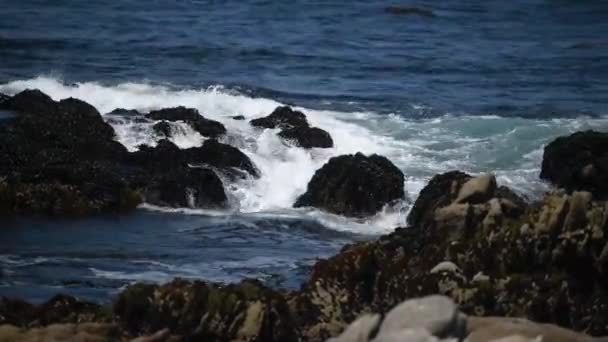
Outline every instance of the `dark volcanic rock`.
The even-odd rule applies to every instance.
[[[9,101],[11,98],[11,97],[2,93],[0,93],[0,110],[3,110],[10,109],[9,105]]]
[[[235,115],[237,116],[233,116],[232,119],[235,120],[240,121],[245,120],[245,117],[242,115]]]
[[[0,298],[0,324],[9,324],[20,327],[34,327],[45,326],[50,324],[69,323],[100,322],[109,322],[111,319],[111,310],[93,303],[81,301],[73,297],[61,295],[57,295],[41,305],[35,306],[19,300],[15,300],[4,298]]]
[[[328,132],[316,127],[310,127],[305,115],[302,112],[296,111],[286,105],[275,109],[269,116],[252,120],[250,122],[254,127],[267,128],[281,128],[279,136],[287,140],[294,141],[296,145],[305,148],[329,148],[333,147],[333,141]]]
[[[225,170],[229,168],[235,168],[245,171],[255,177],[259,177],[259,172],[248,156],[235,147],[217,142],[216,140],[210,139],[205,142],[201,148],[192,148],[185,150],[189,161],[192,163],[202,163],[216,168]]]
[[[288,129],[282,130],[278,135],[282,138],[295,141],[298,146],[305,148],[312,148],[316,147],[321,148],[329,148],[333,147],[333,141],[329,133],[319,128],[315,127],[296,127]]]
[[[169,170],[173,169],[178,165],[186,166],[191,165],[199,166],[204,165],[212,167],[232,175],[233,173],[230,169],[235,168],[246,172],[258,178],[259,174],[257,169],[246,155],[236,148],[229,145],[220,143],[212,139],[205,141],[202,147],[197,147],[181,150],[174,144],[168,140],[164,139],[159,141],[156,147],[141,146],[139,150],[131,155],[133,162],[139,165],[143,165],[147,168],[161,170]]]
[[[196,109],[179,106],[181,107],[167,108],[150,112],[147,117],[154,120],[183,121],[189,124],[195,130],[205,137],[217,137],[226,133],[226,129],[220,122],[204,118]]]
[[[156,134],[162,136],[166,137],[170,137],[172,136],[171,131],[171,124],[167,121],[164,120],[154,124],[153,129]]]
[[[151,176],[141,191],[145,201],[149,203],[162,206],[177,207],[204,208],[222,208],[226,206],[227,199],[222,182],[218,176],[211,170],[203,168],[175,168],[171,170]]]
[[[281,107],[277,107],[269,116],[262,118],[254,119],[250,121],[251,125],[255,127],[266,128],[284,128],[303,127],[301,126],[307,127],[308,123],[306,117],[302,112],[293,110],[293,109],[287,106],[283,106]]]
[[[590,131],[584,132],[578,132],[566,137],[559,137],[545,147],[544,152],[540,177],[547,180],[560,187],[564,188],[568,191],[579,190],[591,191],[597,198],[608,198],[608,133]]]
[[[375,214],[385,205],[393,201],[404,197],[404,174],[386,158],[378,155],[372,155],[368,157],[360,153],[354,155],[347,155],[331,158],[322,168],[317,171],[309,183],[306,193],[299,197],[294,206],[299,207],[310,206],[326,210],[330,212],[347,216],[362,217]]]
[[[385,12],[390,14],[397,15],[416,15],[426,17],[436,17],[432,10],[422,8],[407,6],[389,6],[385,8]]]
[[[50,97],[39,90],[35,90],[27,89],[13,96],[8,102],[9,108],[22,113],[41,115],[49,115],[54,114],[57,110],[58,104],[50,98]]]
[[[163,286],[139,284],[131,286],[120,294],[114,305],[114,311],[122,327],[133,336],[152,333],[165,328],[189,341],[298,341],[286,299],[283,296],[265,287],[256,281],[247,281],[222,287],[197,281],[175,280]]]

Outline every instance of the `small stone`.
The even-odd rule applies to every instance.
[[[435,266],[430,270],[430,273],[433,274],[444,272],[455,273],[460,272],[460,270],[456,264],[450,261],[445,261],[441,262]]]
[[[473,284],[474,283],[487,283],[490,281],[490,277],[486,275],[481,272],[476,273],[472,279]]]

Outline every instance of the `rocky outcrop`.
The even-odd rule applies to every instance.
[[[486,180],[469,178],[459,172],[436,176],[422,192],[419,200],[424,200],[428,213],[418,212],[413,220],[418,225],[399,229],[375,242],[360,243],[347,247],[334,257],[316,264],[299,300],[317,308],[321,314],[306,324],[311,340],[319,340],[334,335],[344,327],[338,322],[353,321],[360,312],[384,312],[405,299],[434,294],[443,294],[453,299],[465,314],[481,316],[506,316],[523,317],[543,323],[551,323],[596,336],[608,334],[607,324],[608,296],[606,289],[606,258],[608,247],[608,206],[606,202],[593,200],[590,193],[550,194],[540,203],[518,210],[512,210],[512,201],[497,197],[498,191],[484,203],[478,197],[471,203],[461,203],[457,201],[468,184],[492,184]],[[440,196],[437,186],[448,187],[445,196]]]
[[[153,120],[182,121],[188,124],[196,131],[206,137],[210,137],[214,138],[226,134],[226,128],[220,122],[204,118],[196,109],[179,106],[181,107],[167,108],[151,112],[145,116]]]
[[[112,317],[110,308],[103,307],[93,303],[85,302],[81,301],[69,296],[57,295],[46,302],[37,306],[18,300],[13,300],[5,298],[0,298],[0,325],[7,324],[20,327],[35,327],[44,326],[52,324],[65,323],[104,322],[110,322]]]
[[[159,141],[156,147],[141,146],[139,150],[131,155],[133,162],[157,170],[168,170],[172,169],[177,165],[189,166],[187,165],[210,167],[229,175],[235,175],[234,170],[247,173],[255,177],[259,177],[259,172],[251,160],[243,152],[232,146],[218,142],[212,139],[205,141],[201,147],[197,147],[185,149],[180,149],[174,144],[168,140],[164,139]]]
[[[309,183],[307,191],[298,198],[294,206],[299,207],[311,206],[325,210],[329,212],[352,217],[362,217],[375,214],[387,204],[404,197],[404,191],[403,187],[404,177],[402,172],[386,158],[378,155],[366,156],[358,152],[354,155],[347,155],[331,158],[322,168],[317,171]]]
[[[172,132],[171,125],[168,121],[163,120],[154,124],[152,128],[153,128],[154,132],[158,135],[165,138],[169,138],[172,136]]]
[[[305,115],[301,111],[296,111],[286,105],[275,109],[269,116],[262,118],[254,119],[250,121],[251,125],[255,127],[272,129],[277,128],[281,129],[279,136],[284,139],[295,142],[296,145],[305,148],[329,148],[333,147],[333,141],[328,132],[316,127],[310,127]]]
[[[38,90],[26,90],[10,98],[3,99],[3,105],[16,114],[15,118],[0,125],[0,215],[80,216],[112,212],[126,212],[134,209],[144,200],[153,204],[176,207],[196,207],[211,208],[226,207],[226,197],[222,182],[214,170],[235,174],[234,168],[257,176],[257,170],[248,158],[236,148],[213,141],[195,149],[181,150],[168,141],[161,141],[156,148],[144,148],[139,152],[129,153],[124,146],[116,141],[113,128],[106,123],[94,107],[85,102],[70,98],[57,102]],[[171,119],[186,118],[183,114],[195,114],[198,122],[208,124],[198,113],[179,109],[160,111],[153,115],[165,116]],[[115,119],[148,120],[136,111],[116,110],[106,115]],[[217,126],[211,122],[208,127]],[[215,132],[222,131],[216,127]]]
[[[129,287],[119,295],[114,305],[114,312],[120,325],[134,337],[167,328],[175,335],[179,335],[185,340],[224,341],[298,341],[286,299],[281,295],[266,288],[256,281],[248,281],[223,287],[196,281],[192,282],[180,280],[175,281],[161,286],[140,284]]]
[[[578,132],[566,137],[559,137],[547,145],[544,150],[541,173],[540,177],[549,181],[556,185],[569,191],[582,190],[589,191],[597,198],[608,199],[608,133],[590,131],[584,132]]]

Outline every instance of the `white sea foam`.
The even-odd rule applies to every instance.
[[[376,234],[405,223],[406,214],[419,191],[434,174],[454,169],[458,169],[472,173],[495,172],[500,182],[534,198],[548,187],[538,179],[542,154],[542,146],[555,137],[583,129],[608,129],[608,119],[572,119],[538,120],[493,116],[464,116],[448,115],[438,118],[419,120],[409,120],[397,115],[382,115],[372,112],[345,112],[300,108],[307,116],[311,124],[327,130],[334,140],[335,148],[306,150],[292,146],[278,138],[274,130],[257,130],[247,123],[251,119],[267,115],[282,103],[270,99],[250,97],[218,87],[198,89],[177,89],[167,86],[131,83],[108,86],[92,82],[67,85],[54,78],[40,77],[0,85],[0,92],[14,94],[27,88],[38,88],[56,100],[69,97],[79,98],[92,104],[103,114],[118,108],[135,109],[144,112],[165,107],[184,106],[197,108],[205,117],[222,122],[229,130],[224,142],[234,145],[247,154],[261,171],[261,179],[248,179],[226,186],[233,208],[223,212],[186,209],[170,210],[190,214],[221,215],[281,215],[312,218],[334,229]],[[347,219],[315,210],[291,208],[297,197],[304,192],[313,174],[331,157],[355,152],[376,153],[386,156],[402,169],[406,177],[405,188],[407,199],[396,207],[388,208],[374,217],[361,221]],[[154,145],[159,138],[152,134],[152,123],[137,123],[127,120],[111,122],[117,133],[117,139],[131,150],[142,144]],[[205,139],[186,125],[178,125],[173,140],[178,146],[184,148],[201,145]],[[238,121],[230,118],[241,114],[246,120]],[[163,209],[146,205],[150,209]]]

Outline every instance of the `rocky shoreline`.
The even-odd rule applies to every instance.
[[[525,324],[527,331],[539,332],[554,341],[583,341],[608,334],[608,207],[606,181],[608,166],[608,133],[582,132],[557,139],[545,147],[541,177],[564,189],[548,193],[538,202],[530,203],[499,183],[492,174],[473,176],[457,171],[436,175],[421,192],[408,217],[408,225],[375,240],[346,246],[337,255],[314,265],[310,276],[299,291],[290,292],[270,289],[254,279],[228,285],[176,279],[164,285],[138,284],[127,287],[109,307],[84,302],[70,296],[58,296],[39,306],[4,297],[0,302],[0,341],[54,338],[61,340],[217,341],[321,341],[338,336],[361,315],[375,313],[383,316],[363,316],[336,341],[391,341],[395,340],[430,341],[435,337],[484,341],[483,336],[506,337],[478,332],[494,325],[514,331],[512,319],[487,320],[480,317],[516,317],[553,325]],[[224,134],[218,124],[182,107],[146,114],[128,112],[142,120],[185,121],[210,138],[200,147],[181,150],[167,140],[131,153],[113,139],[113,131],[92,106],[73,98],[56,102],[41,93],[29,90],[11,97],[0,95],[0,108],[18,113],[11,122],[0,124],[0,216],[25,215],[76,216],[133,210],[141,201],[168,206],[224,207],[227,203],[222,183],[234,177],[259,177],[256,166],[239,150],[213,139]],[[335,157],[316,173],[306,192],[297,203],[349,216],[367,216],[386,204],[403,197],[403,176],[385,157],[356,155]],[[409,326],[396,318],[397,325],[404,323],[399,336],[378,335],[391,320],[390,309],[413,306],[400,302],[436,294],[443,295],[441,317],[468,316],[446,334],[428,326]],[[332,146],[331,137],[310,126],[302,113],[281,106],[269,116],[251,123],[258,128],[280,128],[280,136],[303,148]],[[427,334],[415,340],[412,329],[423,329]],[[159,134],[167,134],[170,130],[160,127]],[[535,336],[520,334],[532,341]]]

